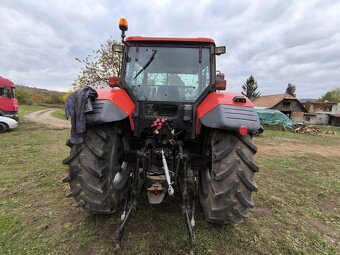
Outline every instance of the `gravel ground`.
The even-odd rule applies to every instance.
[[[29,121],[38,123],[49,126],[50,128],[57,129],[69,129],[71,126],[70,121],[65,119],[66,120],[59,119],[52,116],[52,113],[58,109],[49,108],[47,109],[46,109],[30,113],[24,115],[24,119]]]

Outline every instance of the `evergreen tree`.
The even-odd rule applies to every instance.
[[[243,85],[242,86],[242,90],[243,88],[242,94],[248,97],[249,99],[259,97],[261,95],[260,92],[257,91],[258,87],[257,82],[253,76],[252,75],[245,81],[247,82]]]
[[[296,97],[296,86],[290,83],[289,83],[286,89],[286,93],[295,97]]]

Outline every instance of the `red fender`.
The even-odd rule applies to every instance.
[[[243,95],[239,93],[212,92],[199,104],[197,108],[196,127],[196,135],[200,133],[202,123],[203,125],[213,128],[229,129],[232,130],[236,130],[242,125],[247,126],[249,130],[256,129],[260,125],[258,119],[256,112],[253,108],[253,104],[248,98]],[[241,97],[245,99],[245,102],[235,102],[234,99],[236,97]],[[230,113],[231,110],[235,112],[235,118],[230,116],[234,113]]]
[[[128,116],[129,116],[129,118],[131,129],[134,129],[134,122],[132,116],[132,115],[135,111],[135,104],[125,90],[120,88],[114,88],[112,89],[98,89],[96,90],[98,94],[97,100],[108,100],[112,102],[115,105],[123,112]]]

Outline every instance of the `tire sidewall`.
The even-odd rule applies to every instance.
[[[0,123],[0,133],[5,133],[6,132],[8,128],[7,128],[6,124],[2,123]]]

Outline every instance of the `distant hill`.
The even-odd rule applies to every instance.
[[[16,89],[21,88],[19,89],[23,89],[29,91],[33,94],[41,94],[45,96],[55,95],[60,96],[62,97],[65,93],[66,92],[62,92],[50,90],[38,88],[25,86],[23,85],[16,85]]]
[[[32,87],[30,87],[22,85],[16,85],[16,87],[15,91],[16,97],[21,104],[29,104],[27,105],[36,104],[53,104],[57,105],[64,104],[67,96],[65,92],[62,92],[44,89]]]

